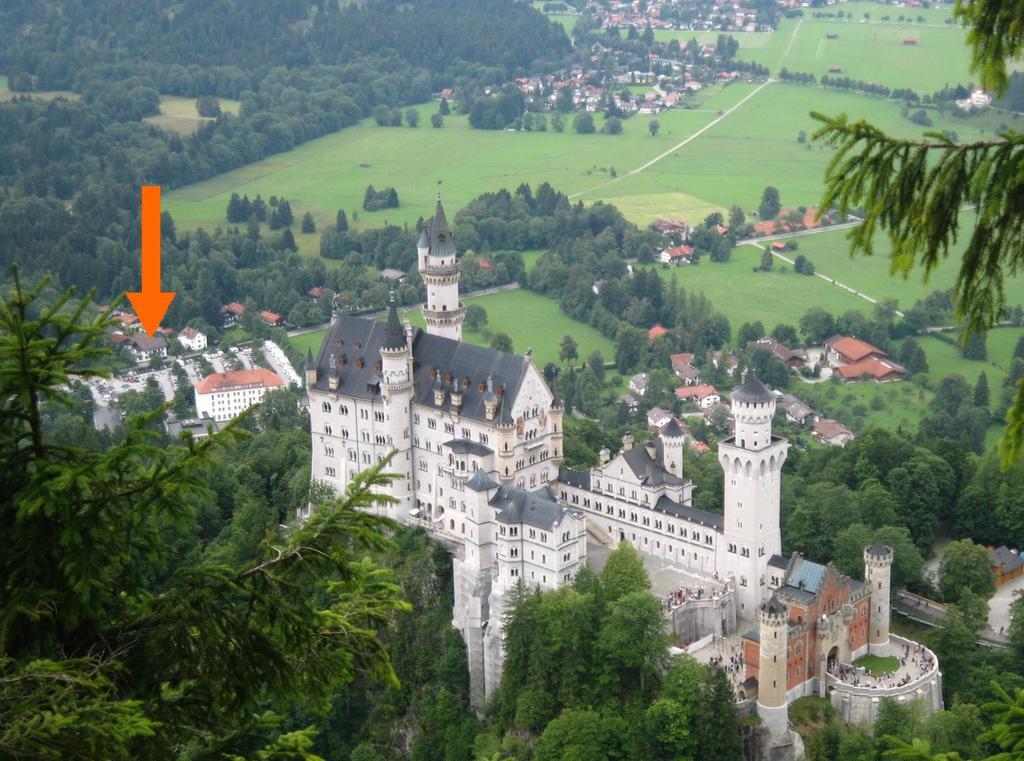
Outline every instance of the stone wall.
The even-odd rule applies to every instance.
[[[697,599],[691,598],[668,614],[673,641],[685,643],[694,642],[710,634],[719,636],[735,632],[737,628],[737,621],[735,595],[730,588],[716,598]]]
[[[831,675],[827,676],[827,687],[832,705],[847,723],[854,724],[874,723],[882,699],[889,698],[901,703],[921,700],[929,713],[943,708],[941,684],[941,672],[932,652],[934,662],[932,668],[925,674],[906,685],[888,688],[876,687],[857,687],[841,682]],[[919,644],[895,635],[889,635],[893,653],[900,651],[906,644],[915,647]]]

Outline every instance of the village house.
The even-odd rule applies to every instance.
[[[688,245],[681,245],[674,247],[666,248],[660,253],[660,258],[663,263],[676,265],[689,264],[693,262],[695,252],[693,247]]]
[[[876,382],[887,382],[905,380],[907,369],[889,360],[886,352],[860,339],[844,336],[833,336],[825,341],[826,355],[828,360],[842,380],[847,381],[872,380]]]
[[[191,327],[186,327],[179,333],[178,340],[186,350],[196,352],[206,349],[208,345],[208,340],[205,334]]]
[[[658,338],[669,333],[668,329],[660,324],[656,324],[648,330],[648,343],[653,343]]]
[[[708,384],[697,384],[697,385],[682,387],[676,389],[675,394],[677,398],[683,401],[694,401],[700,409],[708,409],[721,401],[721,396],[714,387]]]
[[[630,413],[635,413],[639,408],[639,400],[631,394],[626,393],[619,396],[617,400],[620,404],[625,406]]]
[[[319,303],[320,299],[326,296],[330,296],[331,292],[329,289],[321,286],[316,286],[307,290],[306,297],[314,303]]]
[[[739,363],[738,358],[733,354],[723,349],[709,352],[709,360],[712,365],[716,369],[724,365],[724,369],[730,376],[734,376]]]
[[[234,327],[239,319],[245,314],[246,310],[244,306],[237,302],[231,302],[221,307],[220,311],[223,316],[223,328],[228,329]]]
[[[785,413],[786,417],[789,421],[802,426],[809,422],[813,423],[818,421],[820,416],[814,409],[801,400],[787,393],[781,392],[776,390],[777,400],[777,408],[782,409]]]
[[[812,435],[819,443],[829,446],[838,446],[843,447],[855,438],[854,433],[849,429],[837,421],[827,418],[817,420],[812,429]]]
[[[281,315],[268,310],[260,310],[259,315],[262,321],[267,325],[271,327],[280,327],[284,325],[284,319]]]
[[[151,338],[143,333],[130,335],[125,343],[126,348],[131,352],[137,363],[142,363],[150,361],[155,357],[165,358],[167,354],[167,346],[165,338],[159,334],[154,334]]]
[[[1019,554],[1009,549],[1005,544],[997,548],[989,548],[988,552],[991,560],[992,568],[996,578],[996,585],[1001,586],[1024,574],[1024,562]]]
[[[766,336],[748,344],[748,350],[760,348],[768,350],[785,363],[787,367],[793,369],[798,368],[806,364],[807,360],[806,352],[800,349],[794,350],[788,348],[770,336]]]
[[[630,391],[640,397],[644,396],[649,380],[649,375],[646,373],[639,373],[630,377],[628,385]]]
[[[659,433],[674,419],[671,413],[659,407],[652,407],[647,414],[648,428],[653,431]]]

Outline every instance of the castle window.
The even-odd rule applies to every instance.
[[[728,551],[731,553],[735,553],[737,548],[735,543],[730,543],[728,546]]]
[[[336,472],[334,467],[329,466],[325,468],[325,474],[330,477],[334,477],[336,476]]]
[[[563,562],[569,562],[571,559],[571,552],[568,552],[563,555]]]
[[[472,432],[467,428],[462,428],[461,430],[461,434],[462,438],[466,439],[470,439],[472,434]]]
[[[357,459],[356,453],[354,449],[349,449],[348,452],[348,459],[351,461],[356,461]]]
[[[570,533],[569,531],[565,531],[562,536],[562,542],[569,541],[570,537]]]
[[[340,436],[343,438],[347,439],[349,436],[348,430],[346,428],[342,428],[340,432]]]
[[[414,424],[419,425],[420,423],[420,416],[418,413],[414,414]]]
[[[324,434],[329,436],[333,434],[332,428],[329,424],[325,424],[324,427]]]
[[[547,540],[547,534],[543,532],[541,532],[540,537],[540,541],[546,544]]]
[[[380,422],[384,422],[385,417],[383,411],[374,411],[374,417],[375,421]]]
[[[330,402],[324,401],[322,404],[322,411],[328,413],[332,412],[332,407]]]
[[[453,423],[450,423],[446,422],[445,425],[445,432],[450,434],[454,434],[455,430],[455,427]]]
[[[432,418],[428,418],[427,423],[428,430],[429,429],[436,429],[437,427],[437,422],[436,420]]]
[[[334,457],[334,448],[330,446],[325,446],[324,451],[325,456],[330,457]]]
[[[499,526],[499,534],[503,536],[504,535],[506,534],[506,527],[502,525],[503,526]]]
[[[514,577],[518,577],[519,573],[519,570],[515,568],[511,569],[510,570],[510,576]]]
[[[758,555],[759,557],[763,557],[766,553],[765,547],[761,546],[758,550]]]
[[[515,558],[519,557],[519,552],[518,548],[514,547],[510,548],[510,557]]]
[[[339,405],[339,414],[344,415],[348,415],[349,411],[346,405],[342,404],[343,405]]]
[[[750,556],[749,549],[745,546],[741,548],[741,556],[745,557],[749,557]]]
[[[488,442],[488,438],[487,434],[481,433],[478,436],[480,443],[487,444]]]
[[[741,576],[740,579],[740,586],[742,587],[746,587],[747,585],[747,580],[745,576]]]
[[[511,536],[518,536],[518,527],[514,526],[511,526],[509,532]]]

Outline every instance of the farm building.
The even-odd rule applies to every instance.
[[[1016,578],[1024,575],[1024,560],[1019,555],[1004,545],[999,547],[988,549],[993,571],[996,577],[996,585],[1001,586]]]
[[[854,433],[849,429],[837,421],[826,418],[818,421],[814,424],[812,431],[812,435],[819,443],[829,446],[844,446],[855,438]]]

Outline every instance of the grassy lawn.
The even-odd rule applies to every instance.
[[[919,342],[926,354],[929,366],[929,376],[933,383],[937,383],[944,377],[951,374],[961,374],[973,387],[982,371],[986,373],[991,394],[1000,390],[1007,375],[1007,369],[1012,353],[1013,343],[1004,348],[1001,344],[1008,343],[1011,337],[1014,344],[1017,338],[1024,333],[1024,329],[1001,328],[990,331],[988,341],[989,361],[971,360],[963,357],[957,347],[930,336],[918,338]]]
[[[190,134],[195,131],[203,124],[214,119],[199,116],[196,107],[196,98],[190,98],[166,95],[160,95],[160,115],[146,117],[144,121],[181,134]],[[236,100],[220,99],[220,105],[223,112],[237,114],[241,103]]]
[[[880,676],[895,672],[899,667],[899,659],[894,656],[881,657],[874,655],[865,655],[854,662],[855,666],[863,668],[870,674],[874,676]]]
[[[834,151],[823,145],[797,142],[800,131],[811,135],[821,124],[810,117],[812,109],[830,115],[847,114],[851,119],[862,118],[899,137],[919,137],[923,129],[903,117],[899,103],[857,94],[776,82],[760,91],[738,109],[697,138],[637,175],[623,176],[631,165],[615,161],[620,177],[615,183],[594,189],[581,195],[585,201],[600,199],[628,206],[630,198],[638,196],[656,200],[657,196],[683,193],[724,208],[737,203],[747,210],[757,209],[764,186],[778,187],[784,208],[817,205],[822,195],[822,177]],[[995,128],[990,122],[944,116],[932,112],[933,129],[956,131],[962,141],[991,138]],[[729,86],[704,107],[728,108],[726,96],[732,94],[737,100],[750,91],[750,86]],[[644,212],[661,216],[670,213],[675,204],[667,203],[663,209],[647,201]],[[659,116],[663,126],[658,140],[668,136],[674,145],[682,139],[666,133],[668,114]],[[1003,116],[1013,126],[1013,118]]]
[[[802,254],[815,264],[816,271],[880,300],[895,299],[901,309],[910,308],[918,300],[937,290],[945,290],[953,287],[959,266],[959,258],[966,246],[971,220],[970,216],[964,215],[963,233],[959,242],[951,251],[950,258],[942,262],[925,280],[921,269],[914,269],[905,279],[900,275],[891,273],[890,245],[883,235],[877,237],[874,256],[850,256],[846,230],[824,232],[796,239],[798,247],[795,252],[786,254],[790,259]],[[1024,279],[1007,279],[1006,287],[1008,305],[1024,304]]]
[[[916,431],[920,420],[930,412],[929,404],[933,394],[909,382],[836,384],[831,382],[811,384],[798,381],[790,386],[789,391],[809,404],[825,416],[833,418],[855,430],[862,430],[868,427],[879,427],[890,430]]]
[[[546,250],[538,250],[533,250],[522,251],[521,255],[523,259],[525,268],[527,272],[531,271],[536,265],[539,260],[546,253]]]
[[[610,361],[614,355],[614,343],[588,325],[571,319],[563,313],[557,303],[551,299],[525,290],[513,290],[466,300],[466,304],[477,303],[487,310],[490,329],[508,333],[512,339],[515,352],[522,355],[532,346],[534,362],[540,370],[549,361],[559,364],[558,352],[563,335],[570,334],[578,342],[580,358],[584,358],[597,349]],[[317,354],[326,331],[322,330],[293,337],[290,341],[304,354],[308,346]],[[477,345],[488,346],[490,341],[480,332],[465,331],[464,340]],[[411,323],[421,328],[426,327],[417,309],[406,313]]]
[[[652,265],[666,283],[675,277],[677,284],[691,295],[702,291],[717,309],[728,317],[734,334],[742,323],[760,320],[768,331],[781,322],[796,326],[808,309],[818,306],[837,313],[853,310],[869,311],[871,304],[820,279],[797,274],[788,265],[785,273],[779,264],[769,273],[753,272],[760,262],[761,252],[750,245],[735,248],[728,263],[715,263],[704,257],[698,265],[671,267],[664,265]]]
[[[535,187],[546,180],[559,190],[573,194],[609,180],[613,166],[619,173],[645,162],[707,124],[717,110],[734,104],[749,88],[731,86],[708,95],[701,104],[712,112],[678,109],[660,115],[661,131],[655,138],[649,135],[645,116],[628,119],[622,135],[579,135],[571,130],[571,117],[564,132],[514,132],[470,129],[466,116],[449,115],[442,129],[431,129],[428,118],[438,107],[433,103],[418,106],[422,118],[418,128],[380,128],[370,119],[297,148],[166,194],[163,204],[182,228],[223,225],[226,207],[231,192],[285,196],[296,210],[311,210],[319,225],[331,222],[340,207],[359,225],[410,224],[431,211],[436,197],[438,177],[444,181],[442,189],[449,210],[457,210],[482,193],[527,182]],[[366,185],[397,188],[401,208],[368,213],[361,210]],[[599,129],[603,118],[596,116]]]
[[[854,13],[854,20],[814,19],[808,10],[799,26],[797,20],[783,20],[767,44],[745,46],[741,38],[738,57],[768,66],[774,76],[782,66],[792,71],[826,75],[830,66],[842,66],[841,75],[868,82],[878,82],[893,88],[910,87],[920,94],[931,93],[949,84],[968,83],[977,80],[969,71],[969,52],[964,43],[965,30],[941,22],[951,14],[945,12],[936,24],[896,23],[899,14],[918,16],[917,9],[898,9],[879,6],[866,11],[840,5],[823,10],[846,10]],[[903,45],[904,38],[916,38],[916,45]],[[873,23],[863,23],[863,12],[868,12]],[[882,15],[890,15],[890,22],[879,22]],[[827,34],[837,34],[836,38],[828,40]]]

